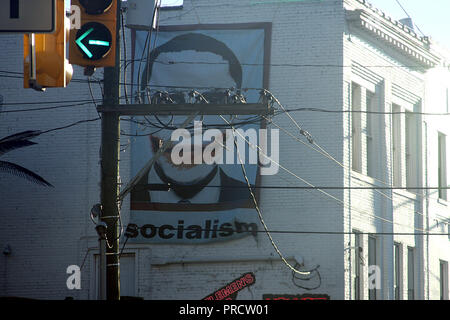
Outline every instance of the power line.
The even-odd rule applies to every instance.
[[[450,112],[439,113],[419,112],[409,111],[393,112],[373,111],[351,110],[333,110],[317,108],[310,108],[305,107],[305,108],[288,109],[284,112],[288,113],[291,112],[298,112],[302,111],[309,112],[332,113],[355,113],[368,114],[389,115],[404,114],[413,115],[417,115],[440,116],[445,116],[450,115]]]
[[[68,108],[71,107],[87,105],[92,104],[92,100],[87,102],[79,103],[66,105],[47,107],[36,108],[26,109],[20,109],[10,110],[0,111],[0,115],[2,113],[9,113],[28,112],[36,111],[49,110],[64,108]]]
[[[6,73],[6,75],[2,74],[0,74],[0,77],[6,78],[23,79],[23,72],[4,71],[1,71],[0,69],[0,73]],[[84,83],[85,83],[88,81],[84,79],[73,79],[75,78],[71,79],[71,82]],[[101,81],[103,81],[102,79]]]
[[[352,210],[357,211],[373,219],[377,219],[394,225],[395,224],[407,228],[411,228],[411,226],[401,224],[381,217],[365,211],[361,209],[353,207],[347,204],[343,201],[321,189],[316,188],[316,187],[290,170],[283,166],[278,162],[272,159],[263,152],[259,146],[255,145],[250,142],[238,131],[237,132],[239,135],[245,142],[251,146],[260,150],[260,154],[273,163],[297,179],[310,186],[315,190],[316,190],[330,198],[334,200],[344,207],[347,207]],[[422,231],[426,231],[423,229],[419,229],[414,227],[415,230]],[[224,118],[222,119],[229,124],[231,123]]]
[[[350,68],[354,67],[353,65],[335,64],[318,64],[296,63],[252,63],[238,62],[240,63],[232,62],[218,62],[196,61],[178,61],[170,60],[166,61],[158,60],[154,60],[155,63],[166,65],[186,64],[191,65],[223,65],[238,64],[242,66],[257,67],[267,66],[268,67],[279,67],[302,68]],[[398,68],[411,69],[418,68],[422,69],[425,67],[418,65],[361,65],[361,67],[368,68]],[[147,58],[140,59],[133,59],[127,60],[132,62],[147,61]],[[438,67],[448,68],[447,66],[443,66],[439,65]]]
[[[46,105],[53,104],[68,103],[72,103],[79,102],[77,103],[86,102],[92,102],[93,100],[94,99],[89,99],[83,100],[77,99],[79,100],[68,100],[48,101],[44,101],[36,102],[38,101],[26,102],[14,102],[4,103],[4,105],[8,105],[12,106],[19,105],[37,105],[46,104]],[[101,99],[97,99],[96,101],[101,101]]]
[[[319,147],[320,151],[312,147],[311,145],[304,142],[298,138],[293,135],[288,131],[282,127],[277,125],[272,121],[263,116],[266,119],[273,124],[274,124],[279,128],[284,131],[293,138],[297,141],[303,144],[316,151],[333,161],[339,165],[343,168],[349,170],[345,165],[337,160],[333,157],[321,147],[312,139],[313,144],[317,145]],[[417,196],[423,199],[427,198],[428,199],[437,199],[430,196],[425,196],[412,192],[412,188],[404,188],[407,190]],[[278,105],[285,111],[286,111],[278,99],[276,99],[270,91],[266,90],[264,91],[269,94]],[[395,200],[377,189],[376,187],[375,191],[384,197],[392,201]],[[387,186],[387,183],[378,179],[373,178],[377,181]],[[420,212],[414,212],[417,214],[424,216],[424,214]],[[297,123],[290,117],[291,121],[294,121],[297,127],[299,127]],[[392,190],[392,187],[388,188]],[[360,182],[364,183],[364,181]]]
[[[38,133],[36,136],[52,132],[66,129],[82,124],[86,123],[93,122],[100,120],[102,118],[94,118],[92,119],[80,120],[67,125],[50,129],[42,131],[38,131]]]
[[[333,190],[407,190],[411,187],[367,187],[351,186],[347,187],[343,186],[287,186],[258,186],[252,185],[252,188],[259,189],[283,189],[290,190],[288,189],[297,190],[312,190],[316,189]],[[202,187],[207,188],[248,188],[245,186],[209,185],[202,185]],[[450,189],[450,187],[412,187],[411,189],[433,190],[444,189]]]
[[[240,154],[239,148],[237,144],[235,133],[235,129],[233,125],[231,125],[233,137],[234,146],[235,146],[241,167],[247,186],[252,198],[254,205],[259,217],[260,221],[264,228],[264,230],[270,241],[272,246],[275,250],[283,262],[288,268],[292,270],[292,272],[302,274],[302,273],[290,264],[279,249],[277,245],[273,239],[265,222],[258,204],[254,193],[245,169],[245,167]],[[225,121],[227,120],[221,115],[219,116]]]
[[[408,18],[412,20],[411,17],[402,5],[399,0],[396,0],[396,2],[401,8],[407,16]],[[417,25],[413,22],[413,23],[417,28],[422,35],[425,36],[425,35]]]
[[[310,235],[368,235],[393,236],[450,236],[450,233],[424,232],[360,232],[332,231],[316,231],[294,230],[242,230],[239,232],[246,233],[262,233],[267,234],[267,232],[274,234],[287,234]],[[217,230],[209,228],[196,228],[196,230],[204,232],[212,232]],[[178,227],[177,230],[182,231],[191,231],[191,229],[184,227]],[[156,230],[162,227],[158,226],[153,226]],[[143,228],[138,226],[135,229],[139,230]]]
[[[405,189],[410,191],[411,189],[424,190],[436,190],[443,189],[445,188],[422,187],[410,187],[406,188],[398,187],[397,188],[391,187],[367,187],[364,189],[381,190],[386,190]],[[2,113],[31,111],[52,109],[69,107],[82,105],[89,104],[87,103],[80,103],[78,104],[59,106],[40,108],[26,109],[2,111]],[[334,158],[323,150],[319,151],[313,148],[315,150],[321,153],[328,158],[336,162],[344,168],[346,167]],[[141,136],[148,135],[156,133],[155,132],[148,134],[139,135],[127,134],[122,131],[122,135],[127,136]],[[314,187],[313,189],[331,189],[335,187]],[[292,135],[290,136],[295,139],[300,142],[310,147],[312,147],[302,141],[297,139]],[[287,110],[283,107],[283,113],[287,113],[295,110]],[[257,120],[242,123],[242,124],[253,123],[259,120],[255,119]],[[47,102],[40,102],[43,103],[56,103],[59,101],[49,101]],[[365,187],[348,187],[355,189],[362,189]],[[391,200],[393,200],[392,198],[382,193],[381,194]],[[92,119],[86,121],[94,121],[98,119],[98,118]],[[167,127],[158,127],[161,129],[167,129]],[[88,103],[95,103],[94,99]],[[77,123],[69,125],[69,127],[77,124]],[[303,189],[307,189],[309,187],[303,187]],[[283,131],[288,132],[284,128]],[[85,120],[80,123],[86,122]],[[172,129],[176,129],[174,126]],[[293,187],[298,189],[299,187]],[[344,186],[342,189],[346,189]],[[423,197],[425,196],[419,195],[417,195]],[[280,102],[277,100],[278,104]],[[18,102],[14,104],[19,104]],[[271,122],[275,124],[272,120]],[[276,125],[280,128],[282,127]],[[61,128],[66,128],[65,126]],[[321,146],[315,144],[319,147]],[[424,214],[416,212],[419,214]]]
[[[85,123],[98,121],[98,120],[102,119],[99,117],[98,118],[83,120],[78,121],[70,124],[68,125],[63,126],[47,130],[41,132],[40,134],[43,134],[56,131],[62,130],[75,126]]]

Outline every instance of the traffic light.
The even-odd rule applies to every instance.
[[[115,65],[116,45],[116,36],[117,0],[72,0],[72,5],[77,5],[80,9],[80,29],[72,29],[70,33],[69,54],[69,59],[70,63],[82,66],[103,67],[111,67]]]
[[[66,58],[66,41],[69,35],[70,22],[65,13],[65,4],[64,0],[56,0],[56,23],[55,32],[51,34],[24,34],[24,88],[32,88],[39,89],[49,87],[65,87],[72,80],[73,69]]]

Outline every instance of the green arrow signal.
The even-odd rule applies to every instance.
[[[95,28],[91,28],[87,31],[77,39],[76,38],[76,43],[90,59],[93,55],[92,54],[88,49],[82,42],[82,40],[88,36],[94,29]]]
[[[77,39],[76,38],[76,43],[90,59],[94,56],[93,55],[91,52],[82,42],[94,29],[95,28],[91,28],[84,33]],[[105,46],[110,46],[110,42],[106,41],[98,40],[90,40],[89,39],[88,44],[92,45]]]
[[[108,41],[94,40],[89,40],[89,42],[88,43],[92,45],[107,46],[111,45],[110,44]]]

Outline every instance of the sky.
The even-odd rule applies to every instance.
[[[408,17],[401,7],[403,7],[416,25],[425,35],[430,37],[450,49],[450,0],[397,0],[372,0],[367,1],[393,18],[399,20]],[[416,33],[422,36],[422,34],[416,27]]]
[[[421,31],[427,36],[432,36],[430,37],[439,42],[450,49],[450,0],[368,0],[371,4],[380,9],[393,18],[399,20],[407,17],[406,11],[413,21],[418,27],[420,31],[416,28],[416,32],[420,35],[422,35]],[[162,5],[179,5],[183,3],[183,0],[162,0]]]
[[[420,30],[416,28],[416,32],[420,35],[422,35],[421,31],[426,35],[439,42],[450,49],[450,0],[368,0],[371,4],[380,9],[393,18],[399,20],[408,16],[404,11],[405,10]],[[183,0],[162,0],[162,6],[172,5],[175,6],[183,4]],[[66,0],[68,3],[70,0]]]

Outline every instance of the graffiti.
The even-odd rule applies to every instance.
[[[282,294],[277,295],[273,294],[264,294],[263,296],[263,300],[330,300],[329,296],[325,294],[304,294],[300,295]]]
[[[255,277],[253,273],[249,272],[232,281],[232,282],[217,290],[213,293],[202,299],[203,300],[235,300],[239,291],[255,283]]]
[[[310,270],[306,270],[296,263],[295,268],[300,273],[292,272],[292,280],[295,286],[305,290],[312,290],[317,289],[321,286],[322,280],[319,271],[320,265],[318,265],[314,268]]]

